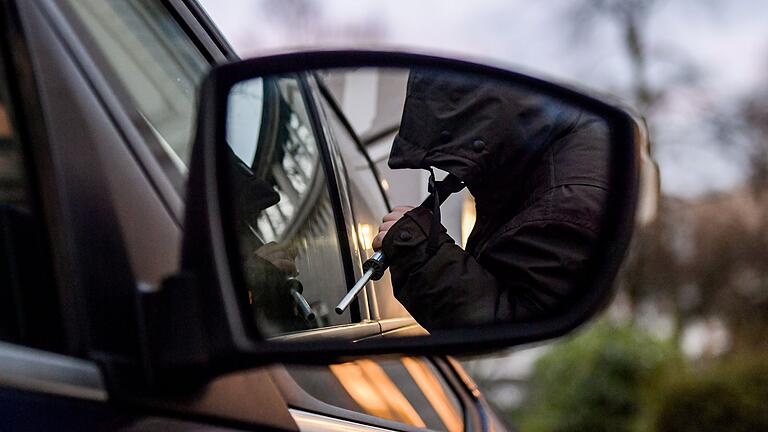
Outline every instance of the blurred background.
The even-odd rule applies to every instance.
[[[613,95],[639,110],[648,123],[653,155],[659,166],[660,182],[646,178],[646,200],[631,250],[619,280],[619,293],[603,317],[568,337],[483,358],[461,360],[502,416],[525,431],[766,430],[768,421],[768,237],[768,2],[743,0],[490,0],[469,2],[456,0],[385,1],[335,0],[199,0],[243,58],[305,48],[399,48],[478,59]],[[459,204],[453,209],[457,229],[470,218]]]

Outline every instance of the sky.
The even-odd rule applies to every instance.
[[[312,48],[401,48],[419,52],[440,53],[504,65],[531,74],[615,95],[631,102],[632,74],[617,22],[604,14],[583,21],[585,0],[476,0],[471,2],[462,0],[199,0],[242,57]],[[647,76],[652,88],[667,88],[666,95],[647,116],[653,139],[653,155],[661,167],[662,187],[666,193],[687,196],[733,187],[741,181],[747,156],[736,143],[717,135],[714,124],[734,110],[737,103],[768,82],[768,2],[741,0],[656,0],[644,27],[645,47],[648,53]]]

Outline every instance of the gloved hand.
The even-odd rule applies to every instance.
[[[382,248],[383,240],[390,228],[408,212],[415,208],[412,206],[398,206],[393,208],[391,212],[385,215],[382,220],[382,223],[379,227],[377,234],[373,240],[372,245],[373,249],[376,250]]]
[[[245,274],[250,293],[249,302],[259,325],[270,335],[277,334],[289,331],[302,330],[308,328],[307,324],[298,313],[296,303],[291,295],[290,290],[297,281],[290,276],[296,276],[298,272],[294,261],[296,254],[295,248],[282,244],[271,242],[256,250],[247,260],[245,267]]]
[[[280,270],[284,272],[289,276],[294,276],[298,275],[298,271],[295,262],[297,251],[295,247],[289,244],[283,243],[270,242],[258,248],[255,252],[256,255],[268,261]]]

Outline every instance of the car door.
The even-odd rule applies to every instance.
[[[154,13],[121,2],[97,4],[95,8],[86,8],[79,2],[73,5],[45,3],[41,9],[56,18],[54,24],[61,33],[68,35],[62,42],[69,48],[63,52],[75,52],[83,56],[75,59],[80,64],[80,72],[94,85],[88,90],[101,97],[104,108],[128,142],[116,145],[124,153],[118,154],[108,151],[104,155],[113,165],[106,183],[112,190],[111,196],[117,201],[118,219],[133,257],[133,270],[140,281],[151,286],[177,268],[179,208],[182,203],[186,153],[182,133],[189,125],[190,105],[195,105],[189,91],[195,87],[194,71],[204,70],[203,61],[193,59],[201,44],[184,42],[189,33],[174,31],[175,24],[152,2],[137,3],[139,7],[154,8]],[[209,386],[212,394],[206,404],[194,406],[194,410],[212,415],[271,424],[282,417],[280,404],[269,400],[274,397],[267,390],[276,378],[265,375],[265,371],[253,371],[236,377],[225,377]],[[308,123],[311,114],[302,100],[300,79],[281,83],[282,99],[291,101],[285,121],[293,138],[280,143],[289,146],[292,151],[284,152],[279,165],[300,155],[302,146],[306,149],[314,136],[314,150],[303,152],[323,157],[324,180],[338,173],[327,167],[318,127]],[[345,317],[349,322],[334,322],[313,331],[294,334],[289,337],[319,337],[331,333],[368,337],[380,333],[378,324],[370,320],[367,307],[363,307],[364,318]],[[286,194],[297,193],[295,204],[308,200],[304,208],[326,208],[329,202],[341,199],[329,182],[319,194],[283,190]],[[339,283],[328,284],[327,302],[335,301],[344,292],[351,279],[342,263]],[[326,225],[333,233],[322,237],[333,239],[340,245],[345,241],[335,229],[342,216],[336,211]],[[120,176],[126,169],[117,159],[129,162],[143,171],[138,181],[147,185],[138,188],[132,179],[136,171]],[[148,42],[146,34],[172,36],[174,43]],[[225,409],[218,400],[231,398],[233,394],[239,394],[241,409],[230,403]],[[144,62],[129,74],[119,69],[140,59]],[[244,392],[258,382],[261,389],[257,394]],[[164,47],[178,50],[175,56],[162,55]],[[157,59],[169,58],[179,64],[165,65]],[[146,201],[159,204],[149,213]],[[336,246],[339,257],[350,249]],[[118,23],[104,29],[104,22]],[[310,296],[308,279],[307,294],[314,304],[316,300]],[[176,405],[176,409],[185,410],[191,407]],[[294,416],[301,416],[301,411],[293,409]],[[161,19],[160,23],[152,22],[152,17]],[[192,57],[194,64],[185,64]]]

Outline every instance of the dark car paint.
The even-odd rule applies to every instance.
[[[67,314],[63,320],[68,342],[66,352],[76,356],[97,358],[104,353],[123,353],[126,359],[135,358],[139,344],[129,323],[133,322],[133,295],[137,285],[148,286],[157,285],[168,269],[177,265],[182,201],[179,189],[166,175],[146,146],[148,131],[139,130],[131,120],[128,99],[101,74],[98,62],[86,53],[86,48],[53,2],[45,0],[16,2],[4,0],[4,12],[9,12],[7,32],[13,32],[15,69],[33,73],[19,75],[19,96],[26,125],[19,134],[34,145],[35,172],[55,260],[55,277],[63,290],[61,301]],[[137,398],[121,390],[131,382],[107,382],[111,403],[91,402],[42,394],[4,390],[0,396],[7,402],[1,417],[29,429],[49,425],[83,430],[132,424],[137,430],[179,428],[192,425],[171,418],[191,419],[196,426],[222,425],[247,428],[273,426],[292,430],[297,428],[286,407],[307,404],[284,389],[292,383],[266,370],[244,372],[218,378],[194,396],[166,395],[154,398]],[[236,57],[195,2],[174,0],[167,1],[213,63]],[[404,426],[357,413],[338,411],[339,417],[401,430]],[[88,287],[96,296],[78,302],[73,287]],[[454,385],[466,406],[476,400]],[[33,419],[23,414],[41,410],[51,414]],[[110,310],[111,320],[95,315],[101,310]],[[443,372],[451,377],[453,369],[438,361]],[[94,324],[109,321],[120,324],[109,328]],[[464,406],[470,417],[477,418],[478,413]]]

